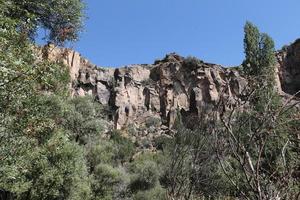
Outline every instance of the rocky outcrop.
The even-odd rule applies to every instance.
[[[194,117],[199,118],[199,117],[208,116],[216,109],[216,104],[222,99],[226,99],[233,103],[240,99],[240,97],[247,84],[245,80],[239,73],[238,69],[230,68],[226,68],[219,65],[204,62],[191,57],[185,58],[173,53],[168,55],[163,60],[157,60],[154,64],[144,65],[133,65],[116,68],[104,68],[94,65],[87,60],[81,57],[78,53],[68,49],[60,49],[49,46],[43,48],[43,56],[53,60],[60,60],[66,64],[70,69],[70,73],[72,81],[71,90],[73,96],[93,95],[101,104],[109,106],[113,112],[111,119],[116,129],[127,129],[130,127],[132,137],[136,138],[138,133],[142,137],[146,137],[151,131],[151,137],[155,137],[172,128],[178,112],[180,112],[187,124],[195,122]],[[277,85],[279,92],[294,94],[300,89],[300,39],[284,50],[277,52],[278,61],[276,67],[278,76]],[[146,129],[141,129],[145,124],[149,127]],[[138,131],[134,133],[133,129]]]
[[[185,116],[190,114],[195,115],[202,113],[209,113],[214,109],[214,105],[223,97],[234,99],[240,94],[246,84],[244,79],[239,74],[237,70],[226,68],[213,64],[205,63],[194,58],[187,59],[175,54],[168,55],[162,60],[157,61],[153,64],[149,65],[136,65],[126,66],[119,68],[103,68],[95,66],[85,59],[80,57],[79,53],[66,49],[55,49],[49,50],[48,58],[53,60],[62,59],[65,64],[70,68],[72,83],[72,93],[74,96],[93,95],[102,104],[109,105],[114,112],[113,117],[116,129],[120,129],[132,123],[139,125],[145,122],[148,117],[159,117],[163,126],[171,127],[173,126],[177,111],[183,112]]]
[[[277,56],[278,61],[279,77],[281,85],[282,91],[288,94],[292,95],[297,94],[298,97],[300,97],[300,94],[298,94],[300,89],[300,39],[299,39],[295,41],[295,42],[288,46],[285,46],[282,50],[278,51]]]

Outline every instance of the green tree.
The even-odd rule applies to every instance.
[[[122,136],[120,131],[117,131],[115,130],[111,132],[111,140],[115,145],[117,152],[115,156],[114,155],[114,160],[117,162],[123,163],[130,160],[133,156],[135,152],[136,151],[135,146],[131,140],[127,138]]]
[[[250,22],[246,22],[245,26],[244,27],[244,49],[245,55],[246,57],[243,65],[244,69],[244,72],[248,75],[257,75],[259,72],[259,53],[260,49],[259,45],[260,41],[260,33],[257,27]]]
[[[134,192],[141,190],[147,190],[152,188],[156,186],[158,183],[159,174],[157,164],[151,160],[147,160],[141,161],[138,160],[133,163],[131,169],[133,173],[132,180],[130,185],[130,189]]]
[[[11,122],[4,127],[4,134],[1,134],[3,143],[0,146],[1,151],[0,180],[0,187],[6,191],[10,191],[17,199],[41,199],[45,198],[58,199],[62,198],[69,199],[89,198],[90,189],[86,165],[81,147],[69,141],[65,132],[59,128],[55,121],[60,114],[60,109],[57,105],[57,99],[51,101],[48,97],[41,96],[34,100],[30,98],[28,104],[23,103],[28,113],[20,118],[11,120]]]
[[[265,33],[260,33],[257,27],[250,22],[246,22],[244,29],[245,34],[244,38],[244,42],[245,60],[243,64],[243,70],[250,82],[254,81],[253,85],[257,85],[260,87],[262,86],[270,88],[274,87],[275,73],[274,67],[275,61],[275,47],[272,38]]]
[[[46,61],[39,59],[34,45],[29,37],[31,30],[35,30],[33,24],[38,24],[38,16],[33,16],[32,10],[26,10],[33,1],[1,1],[0,0],[0,194],[13,199],[89,199],[90,189],[86,165],[81,147],[69,141],[66,132],[61,125],[63,101],[68,94],[69,73],[68,68],[60,63]],[[34,6],[41,5],[41,2],[35,1]],[[27,13],[21,14],[22,10]]]
[[[173,139],[167,143],[164,149],[165,159],[165,174],[162,182],[166,189],[170,198],[179,199],[210,198],[222,198],[228,195],[232,192],[232,187],[227,184],[227,179],[223,174],[219,165],[213,144],[214,140],[209,120],[205,120],[194,123],[193,130],[188,128],[182,123],[180,114],[179,114],[175,124],[176,132]]]
[[[37,0],[9,0],[4,2],[8,9],[6,13],[5,12],[6,16],[19,21],[19,25],[18,25],[23,36],[28,37],[34,38],[36,33],[39,28],[45,29],[47,33],[47,40],[60,44],[66,41],[74,41],[78,39],[79,32],[81,31],[84,17],[84,3],[80,0],[60,0],[62,1],[50,0],[39,1]]]
[[[102,133],[104,123],[102,119],[102,113],[103,111],[102,106],[91,97],[87,96],[88,97],[79,97],[69,100],[67,104],[62,108],[63,112],[62,124],[65,129],[69,130],[70,138],[77,142],[81,144],[87,143],[89,139],[90,140],[94,138],[93,136],[97,136]]]
[[[93,179],[92,186],[94,199],[112,199],[116,196],[116,190],[117,186],[123,182],[123,175],[119,168],[113,166],[108,164],[98,164],[95,168],[93,172]]]
[[[290,100],[284,101],[277,96],[272,90],[267,90],[264,88],[259,88],[254,91],[254,95],[249,95],[247,98],[250,103],[245,110],[244,104],[237,103],[233,106],[225,100],[220,102],[221,107],[220,111],[221,113],[220,118],[221,126],[217,124],[214,126],[215,140],[215,147],[221,167],[230,184],[236,188],[236,196],[245,199],[256,199],[260,200],[271,199],[296,199],[299,194],[299,190],[297,176],[295,176],[299,163],[299,150],[297,150],[299,143],[295,136],[299,132],[293,128],[299,123],[299,118],[295,117],[293,105],[290,104]],[[226,112],[224,108],[232,106],[230,111]],[[219,122],[215,119],[215,123]]]
[[[90,199],[91,190],[90,187],[88,171],[87,170],[83,152],[81,147],[69,141],[64,133],[56,133],[47,142],[46,144],[39,148],[35,148],[35,152],[32,153],[33,158],[31,162],[31,167],[27,175],[26,175],[30,184],[29,190],[24,193],[20,194],[20,199],[71,199]]]
[[[129,183],[129,176],[126,171],[123,167],[119,165],[120,161],[116,160],[119,152],[117,145],[119,145],[110,140],[105,140],[104,138],[95,140],[96,142],[87,144],[86,147],[88,164],[90,172],[92,179],[92,199],[107,199],[124,198],[126,195],[126,190]]]
[[[167,199],[166,195],[166,191],[159,185],[149,190],[144,191],[140,191],[135,194],[133,199],[136,200],[165,200]]]
[[[250,22],[246,22],[244,29],[245,34],[244,41],[245,60],[243,64],[243,71],[246,76],[248,80],[249,86],[245,92],[248,93],[244,96],[249,99],[243,99],[247,101],[251,100],[251,104],[252,108],[262,112],[264,111],[264,107],[267,103],[271,103],[271,105],[278,106],[279,98],[278,94],[275,88],[275,59],[275,48],[274,42],[268,34],[264,33],[260,33],[257,27]],[[270,102],[270,98],[272,99]]]
[[[260,62],[262,78],[261,80],[264,80],[266,83],[266,87],[270,88],[274,88],[275,80],[275,59],[276,61],[275,54],[275,45],[273,40],[268,34],[264,33],[261,34],[260,50],[261,48],[260,55]]]

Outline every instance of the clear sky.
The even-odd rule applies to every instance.
[[[258,26],[262,32],[267,32],[274,40],[276,44],[276,48],[280,48],[285,44],[292,42],[300,36],[300,0],[86,0],[87,6],[86,12],[88,17],[86,22],[85,31],[82,33],[80,41],[73,45],[73,47],[92,62],[100,66],[118,66],[130,64],[134,64],[153,63],[155,59],[164,57],[165,53],[176,52],[184,56],[192,55],[209,62],[230,66],[240,64],[244,58],[243,49],[243,27],[247,19]]]

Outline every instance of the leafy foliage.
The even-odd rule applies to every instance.
[[[132,141],[129,139],[122,136],[121,137],[121,133],[117,131],[113,131],[111,134],[111,139],[115,145],[117,150],[115,157],[116,162],[118,159],[122,163],[131,159],[135,152],[135,147]]]
[[[268,101],[259,101],[259,109],[256,105],[241,112],[242,105],[237,105],[232,108],[231,114],[223,112],[221,120],[223,129],[215,129],[217,141],[216,147],[221,165],[224,172],[230,182],[236,189],[237,195],[247,199],[270,199],[277,198],[290,199],[300,191],[293,186],[297,183],[297,179],[292,175],[299,166],[298,159],[299,155],[299,151],[295,149],[295,143],[290,142],[294,136],[285,130],[290,130],[293,125],[297,120],[293,120],[292,107],[283,102],[279,101],[278,96],[271,91],[261,88],[265,94],[264,99],[268,99]],[[227,149],[227,154],[224,154],[224,149]],[[260,91],[255,94],[261,94]]]
[[[187,67],[188,68],[193,69],[197,68],[197,66],[202,64],[203,62],[203,61],[197,58],[192,56],[188,56],[188,57],[184,59],[183,66]]]
[[[107,164],[100,164],[95,167],[93,174],[93,184],[92,182],[93,193],[95,197],[94,199],[112,199],[114,194],[114,186],[121,183],[122,181],[122,175],[119,169]]]
[[[160,118],[156,117],[149,117],[148,119],[147,117],[145,124],[147,128],[150,128],[151,126],[156,127],[160,126],[161,122]]]
[[[103,122],[101,119],[102,106],[98,103],[94,101],[91,97],[80,97],[71,99],[69,105],[65,105],[63,109],[64,113],[63,114],[62,124],[65,128],[69,130],[71,138],[77,142],[81,143],[81,144],[85,143],[94,136],[101,133],[103,129]]]
[[[278,198],[289,199],[294,198],[299,194],[299,190],[294,187],[297,181],[293,175],[298,167],[297,159],[299,152],[293,148],[295,144],[290,142],[292,134],[287,132],[297,120],[293,121],[293,108],[288,99],[286,103],[280,98],[274,88],[275,73],[274,70],[274,43],[268,35],[264,34],[260,34],[258,29],[252,24],[247,22],[245,26],[245,47],[246,59],[244,63],[244,71],[250,83],[248,92],[245,99],[247,107],[241,102],[237,102],[227,113],[224,108],[230,106],[226,100],[222,100],[219,104],[222,108],[221,113],[220,125],[214,125],[213,131],[215,134],[216,148],[217,156],[223,171],[227,178],[230,184],[236,188],[234,196],[246,199],[274,199]],[[215,119],[215,124],[219,121]]]
[[[210,132],[210,127],[208,122],[203,121],[199,122],[197,127],[192,130],[185,127],[181,120],[181,116],[178,115],[175,126],[177,132],[172,140],[166,143],[166,147],[164,148],[164,152],[167,156],[165,172],[163,179],[163,183],[167,188],[169,196],[175,199],[192,199],[198,197],[210,197],[217,198],[223,195],[230,193],[231,189],[227,184],[225,177],[223,175],[217,159],[213,145],[213,136]]]
[[[53,136],[41,149],[36,149],[35,153],[31,156],[35,157],[31,162],[30,174],[26,175],[31,183],[30,190],[26,194],[26,198],[31,199],[51,198],[52,199],[89,199],[90,193],[88,174],[83,155],[82,150],[78,145],[69,142],[65,135],[57,133],[59,134]]]
[[[141,190],[146,190],[154,187],[157,183],[158,179],[158,175],[157,166],[155,162],[146,160],[147,161],[141,162],[137,162],[132,168],[134,169],[132,169],[136,174],[133,178],[131,185],[131,189],[134,191]]]
[[[82,28],[82,23],[84,15],[83,11],[84,5],[81,0],[60,0],[62,1],[48,0],[41,1],[33,0],[10,0],[5,2],[8,8],[6,15],[16,20],[20,21],[19,28],[21,33],[32,38],[34,37],[38,29],[41,28],[45,29],[48,33],[47,38],[48,40],[57,43],[61,43],[67,41],[74,41],[78,39],[78,34]]]
[[[251,23],[247,22],[244,28],[245,35],[244,40],[244,46],[246,58],[243,64],[244,73],[248,76],[248,78],[254,79],[255,83],[262,87],[262,86],[270,88],[274,87],[275,73],[274,67],[275,59],[275,47],[274,42],[270,36],[265,33],[260,33],[257,27]],[[250,80],[251,83],[254,80]]]
[[[146,191],[140,191],[136,194],[135,194],[133,199],[136,200],[154,200],[152,199],[159,200],[165,200],[166,198],[166,192],[162,187],[158,186],[156,186],[156,187]]]
[[[0,42],[1,40],[0,49],[0,121],[0,185],[1,191],[6,191],[12,199],[89,199],[91,191],[89,184],[89,178],[82,148],[77,144],[70,141],[67,136],[66,132],[60,123],[62,116],[62,101],[67,95],[69,79],[68,68],[59,63],[51,62],[39,59],[36,54],[36,50],[30,39],[24,34],[24,30],[34,28],[28,23],[32,13],[23,14],[18,17],[12,15],[20,11],[16,3],[27,5],[25,1],[1,1],[0,6]],[[37,6],[40,4],[35,2]]]

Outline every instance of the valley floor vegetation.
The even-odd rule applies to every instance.
[[[279,199],[293,200],[300,199],[300,172],[299,113],[289,100],[282,100],[274,88],[274,43],[267,34],[261,34],[253,24],[247,22],[245,26],[245,61],[239,69],[251,83],[240,100],[228,110],[228,102],[224,100],[219,102],[211,116],[200,116],[197,124],[191,127],[186,127],[179,113],[174,129],[176,134],[171,138],[157,138],[158,152],[137,152],[136,145],[116,130],[104,131],[107,109],[90,97],[71,98],[69,94],[69,69],[61,63],[42,59],[37,55],[34,41],[37,30],[41,28],[47,30],[47,41],[61,46],[68,41],[76,41],[83,26],[85,5],[79,0],[46,0],[42,1],[30,0],[0,0],[0,200],[59,200],[68,199],[72,200],[129,199],[141,200],[188,199],[252,199],[264,200]]]

